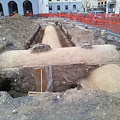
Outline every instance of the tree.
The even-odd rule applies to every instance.
[[[90,4],[89,0],[86,0],[82,1],[82,10],[83,12],[87,12],[91,11],[90,7],[91,3]]]

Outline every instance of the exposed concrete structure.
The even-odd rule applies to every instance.
[[[117,51],[115,46],[109,45],[97,45],[92,47],[94,48],[89,50],[79,47],[61,48],[56,48],[50,51],[42,53],[34,54],[31,53],[31,50],[27,50],[13,51],[8,51],[1,54],[0,55],[1,60],[0,62],[0,66],[1,70],[3,68],[19,67],[22,66],[29,67],[43,65],[49,65],[49,64],[53,65],[70,64],[80,63],[95,64],[100,64],[115,63],[119,61],[120,59],[120,53]]]

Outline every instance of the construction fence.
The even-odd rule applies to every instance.
[[[73,13],[69,14],[65,13],[53,14],[55,13],[51,13],[47,14],[39,14],[39,17],[61,17],[69,19],[74,21],[81,22],[84,24],[90,25],[100,28],[114,32],[118,33],[119,35],[120,33],[120,14],[100,14],[86,13],[88,14],[80,13]]]

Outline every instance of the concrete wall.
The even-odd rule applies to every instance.
[[[38,0],[39,5],[38,3],[39,11],[40,15],[42,13],[48,13],[49,12],[48,9],[48,0]]]
[[[40,0],[28,0],[32,3],[33,13],[35,15],[36,15],[40,13],[48,13],[48,1],[47,0],[43,0],[43,2]],[[9,16],[9,13],[8,4],[11,0],[1,0],[0,3],[1,3],[3,7],[3,11],[5,16]],[[17,3],[18,9],[18,13],[22,15],[24,15],[23,4],[23,2],[26,0],[13,0],[13,1]]]
[[[118,14],[120,13],[120,0],[116,0],[116,2],[115,13]]]

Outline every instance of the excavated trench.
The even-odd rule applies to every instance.
[[[13,97],[19,97],[25,95],[30,91],[39,91],[41,88],[40,84],[41,74],[40,70],[42,69],[43,71],[42,76],[43,74],[43,89],[47,89],[45,88],[48,87],[48,91],[55,92],[62,92],[67,90],[68,89],[75,88],[80,89],[84,89],[84,88],[81,83],[77,82],[84,79],[85,79],[89,76],[92,71],[100,66],[99,64],[92,64],[90,65],[86,63],[81,63],[83,62],[74,64],[54,65],[45,65],[34,67],[25,67],[6,69],[2,69],[0,72],[1,81],[0,82],[0,91],[6,91]],[[32,40],[28,46],[28,48],[34,44],[36,43],[40,43],[49,44],[53,50],[55,48],[68,47],[72,47],[76,45],[72,42],[71,43],[71,39],[69,35],[64,33],[62,28],[59,27],[61,26],[52,27],[54,26],[47,26],[46,29],[41,31],[41,29],[39,29],[33,38],[37,40],[34,43]],[[36,84],[39,83],[39,85]],[[47,86],[48,85],[49,85],[49,87]]]
[[[33,77],[34,72],[34,68],[23,68],[17,69],[18,68],[11,70],[1,70],[1,72],[0,72],[2,77],[0,79],[0,91],[6,91],[13,97],[17,97],[25,95],[29,92],[27,91],[36,91],[35,77]],[[61,27],[56,26],[55,28],[51,26],[49,26],[45,29],[41,29],[41,27],[39,27],[37,31],[35,33],[30,39],[28,43],[25,45],[26,49],[29,49],[33,45],[39,43],[49,44],[52,48],[67,47],[75,46],[69,41],[68,36],[66,36],[60,28]],[[60,92],[64,91],[68,89],[77,87],[77,85],[75,81],[74,80],[75,75],[71,75],[73,74],[73,71],[76,74],[74,70],[75,69],[74,65],[63,65],[59,66],[52,66],[52,72],[53,78],[54,80],[52,84],[53,86],[52,91],[55,92]],[[67,80],[69,79],[64,76],[68,75],[69,77],[71,76],[73,80],[71,81]],[[70,72],[66,73],[62,71],[68,71]],[[54,43],[56,39],[58,43]],[[53,34],[55,34],[52,36],[51,36],[51,32]],[[76,80],[78,79],[76,78],[75,78]],[[67,75],[63,75],[64,74],[65,74]],[[51,37],[50,39],[50,35]],[[70,76],[69,75],[70,73]]]

